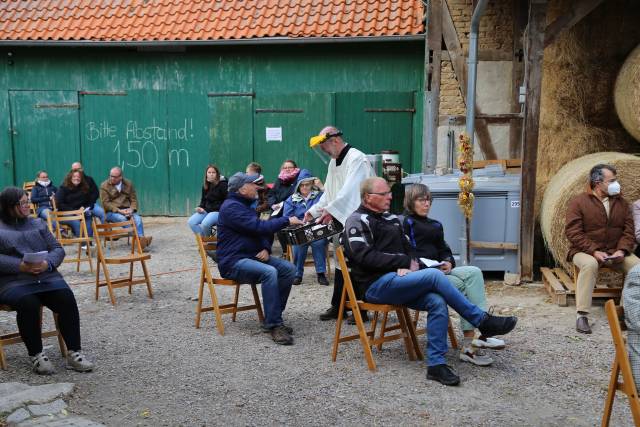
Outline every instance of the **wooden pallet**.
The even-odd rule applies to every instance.
[[[575,294],[576,290],[575,285],[571,277],[561,268],[551,268],[541,267],[544,287],[552,298],[553,302],[561,306],[575,305]],[[593,293],[593,301],[594,305],[603,304],[610,298],[619,300],[621,295],[622,287],[599,286],[597,283]]]

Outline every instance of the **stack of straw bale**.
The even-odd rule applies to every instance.
[[[640,151],[637,142],[624,130],[615,112],[613,94],[616,77],[624,60],[640,39],[640,2],[627,2],[623,0],[608,0],[595,9],[574,27],[563,32],[559,38],[544,50],[539,143],[536,183],[536,213],[540,213],[540,204],[547,185],[557,172],[569,162],[587,154],[609,151],[632,153]],[[573,0],[552,0],[549,6],[548,23],[571,10],[574,4]]]
[[[633,155],[613,152],[602,152],[584,156],[570,162],[560,169],[547,186],[542,202],[540,214],[540,223],[545,243],[558,264],[562,265],[566,270],[570,272],[570,263],[566,261],[569,244],[564,232],[566,213],[569,202],[574,196],[586,190],[589,182],[588,178],[590,169],[598,163],[605,163],[613,165],[617,169],[618,178],[622,188],[622,195],[631,203],[640,198],[640,158]]]
[[[616,82],[614,96],[616,111],[620,120],[624,127],[636,140],[640,141],[640,44],[632,52],[626,60],[619,73]]]

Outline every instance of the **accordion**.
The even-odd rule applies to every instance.
[[[286,242],[291,245],[301,245],[310,243],[322,239],[326,238],[339,233],[343,230],[343,226],[339,222],[334,220],[330,223],[325,225],[321,224],[310,223],[302,225],[293,225],[285,228],[278,232],[279,235],[283,237]]]

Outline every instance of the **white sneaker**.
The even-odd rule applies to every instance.
[[[32,365],[33,371],[38,374],[43,375],[52,375],[55,371],[53,365],[45,353],[41,352],[30,358]]]
[[[477,350],[473,350],[473,348],[469,347],[464,347],[460,352],[459,356],[460,360],[474,364],[478,366],[488,366],[493,363],[493,359],[489,355],[484,354]]]
[[[492,337],[486,338],[482,336],[478,336],[480,337],[473,339],[472,346],[476,348],[480,348],[496,350],[500,350],[504,349],[506,345],[504,341],[500,339]]]
[[[94,364],[85,357],[82,353],[75,351],[68,351],[67,356],[67,369],[71,369],[80,372],[88,372],[94,370]]]

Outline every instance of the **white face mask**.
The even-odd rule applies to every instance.
[[[51,181],[49,180],[39,180],[37,181],[41,186],[45,187],[49,185],[50,185]]]
[[[608,184],[608,195],[611,196],[615,196],[619,194],[620,194],[621,188],[620,184],[617,180]]]

